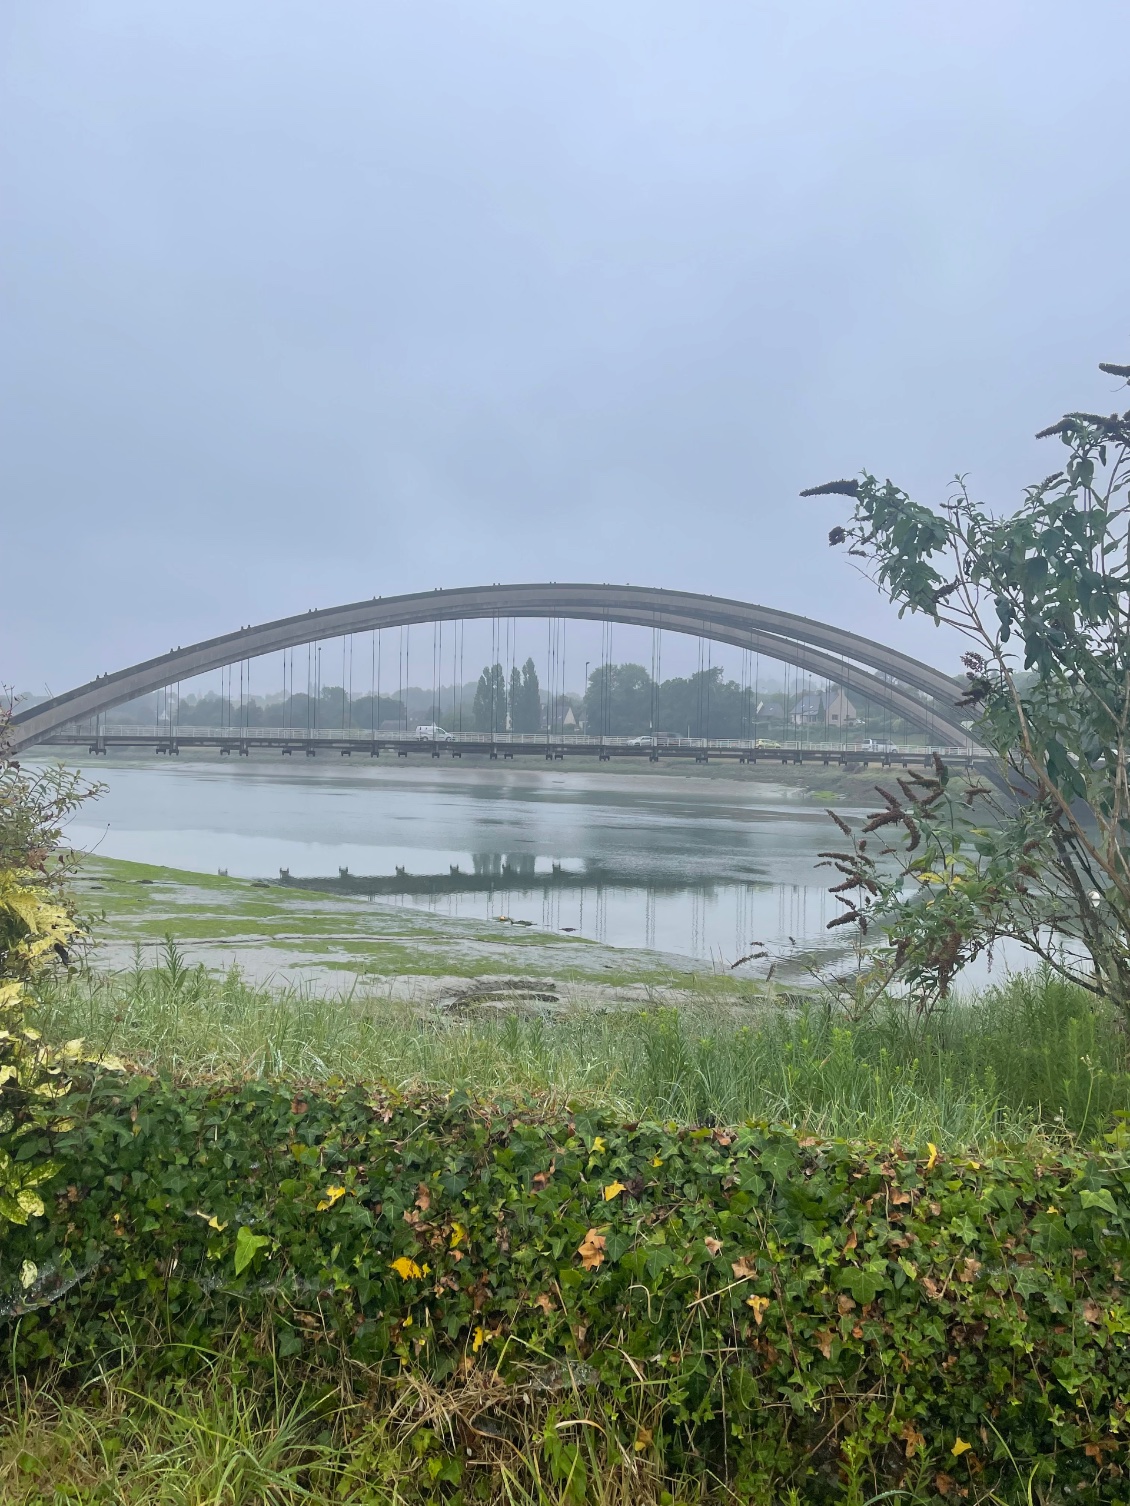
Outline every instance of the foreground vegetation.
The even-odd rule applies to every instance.
[[[43,986],[41,1023],[52,1039],[83,1038],[91,1050],[125,1057],[146,1072],[187,1082],[265,1077],[315,1083],[366,1079],[405,1092],[460,1092],[484,1098],[517,1094],[554,1110],[572,1102],[627,1118],[738,1124],[750,1119],[790,1125],[805,1134],[974,1149],[994,1143],[1095,1135],[1118,1111],[1130,1111],[1130,1062],[1124,1030],[1087,993],[1047,973],[1019,976],[941,1014],[921,1020],[894,1004],[878,1008],[854,1023],[816,997],[768,993],[750,998],[741,1009],[701,1001],[691,1007],[579,1011],[553,1021],[481,1007],[472,992],[464,1009],[448,1014],[352,992],[339,995],[247,982],[236,969],[221,977],[189,965],[171,942],[156,961],[118,974],[83,974]]]
[[[105,1367],[144,1366],[141,1409],[162,1405],[161,1386],[183,1387],[221,1347],[250,1391],[277,1385],[272,1424],[284,1433],[297,1413],[323,1405],[330,1427],[346,1425],[340,1401],[386,1420],[398,1406],[403,1439],[419,1452],[418,1498],[505,1496],[504,1465],[536,1499],[540,1471],[562,1501],[590,1499],[585,1430],[601,1435],[590,1462],[636,1479],[638,1458],[661,1490],[680,1474],[739,1500],[857,1501],[891,1488],[924,1499],[954,1491],[984,1500],[1059,1499],[1116,1499],[1127,1451],[1123,1433],[1130,1364],[1121,1269],[1130,1254],[1130,1136],[1117,1127],[1093,1150],[1041,1144],[968,1153],[931,1144],[872,1147],[751,1123],[737,1130],[630,1121],[598,1108],[539,1109],[534,1105],[261,1080],[195,1086],[141,1073],[96,1075],[52,1134],[45,1216],[8,1232],[2,1296],[16,1371],[107,1387]],[[315,1455],[296,1484],[329,1500],[362,1482],[319,1477]],[[200,1393],[179,1400],[170,1425],[187,1433]]]
[[[393,1502],[864,1502],[869,1500],[1120,1501],[1130,1360],[1121,1269],[1130,1252],[1130,1155],[1120,1123],[1130,1110],[1130,1062],[1122,1029],[1083,992],[1047,974],[1019,978],[926,1021],[891,1006],[855,1023],[811,1001],[768,997],[743,1020],[730,1007],[576,1014],[558,1021],[439,1014],[364,998],[273,988],[191,967],[172,944],[155,963],[115,975],[77,974],[40,985],[40,1023],[51,1038],[86,1037],[88,1055],[127,1057],[132,1072],[90,1077],[52,1141],[44,1215],[0,1244],[10,1374],[0,1441],[0,1498],[26,1503]]]

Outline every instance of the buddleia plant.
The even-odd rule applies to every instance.
[[[882,806],[859,826],[837,819],[844,839],[823,856],[841,875],[833,889],[844,910],[831,923],[867,934],[873,975],[881,984],[901,978],[924,1008],[944,998],[960,968],[1001,940],[1010,941],[1130,1016],[1130,646],[1130,413],[1078,411],[1041,430],[1036,438],[1060,445],[1059,466],[1007,507],[991,510],[975,499],[965,478],[957,478],[947,499],[935,509],[871,474],[812,488],[801,495],[848,497],[854,510],[828,537],[848,551],[900,611],[926,615],[964,639],[964,675],[956,678],[954,700],[976,744],[975,778],[959,777],[938,758],[933,769],[878,786]],[[1127,385],[1130,366],[1103,362],[1101,372]]]

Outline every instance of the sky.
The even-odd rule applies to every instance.
[[[1004,510],[1057,462],[1032,435],[1071,406],[1114,408],[1116,384],[1096,362],[1130,360],[1130,275],[1125,108],[1130,9],[1123,0],[862,1],[478,0],[199,0],[9,3],[0,7],[0,681],[39,695],[247,623],[376,595],[495,581],[565,579],[654,584],[758,601],[841,624],[953,669],[958,649],[927,622],[902,619],[825,539],[843,503],[798,500],[800,488],[868,468],[936,504],[960,470],[981,499]],[[694,668],[696,648],[665,647],[665,673]],[[648,658],[626,629],[615,657]]]

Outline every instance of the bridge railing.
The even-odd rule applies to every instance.
[[[966,757],[970,749],[933,743],[884,744],[855,738],[807,737],[798,739],[677,737],[669,734],[601,737],[581,732],[542,732],[452,732],[449,741],[462,746],[494,747],[563,745],[576,750],[635,747],[668,750],[750,752],[769,757],[807,750],[867,754],[893,754],[925,757],[933,753]],[[44,741],[58,745],[77,742],[120,741],[191,743],[195,741],[236,745],[243,743],[261,746],[305,746],[317,744],[397,745],[421,749],[445,746],[447,739],[433,739],[402,728],[372,730],[363,728],[215,727],[180,724],[110,724],[97,726],[79,723],[63,728]]]

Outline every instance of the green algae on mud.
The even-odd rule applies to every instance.
[[[131,966],[138,948],[152,950],[171,934],[190,959],[214,970],[236,966],[252,980],[283,979],[322,986],[391,979],[552,975],[566,981],[744,994],[759,989],[753,979],[716,978],[687,958],[658,952],[613,947],[575,935],[475,918],[454,918],[378,901],[219,875],[197,873],[89,855],[83,858],[76,886],[87,911],[95,920],[91,964],[102,970]]]

